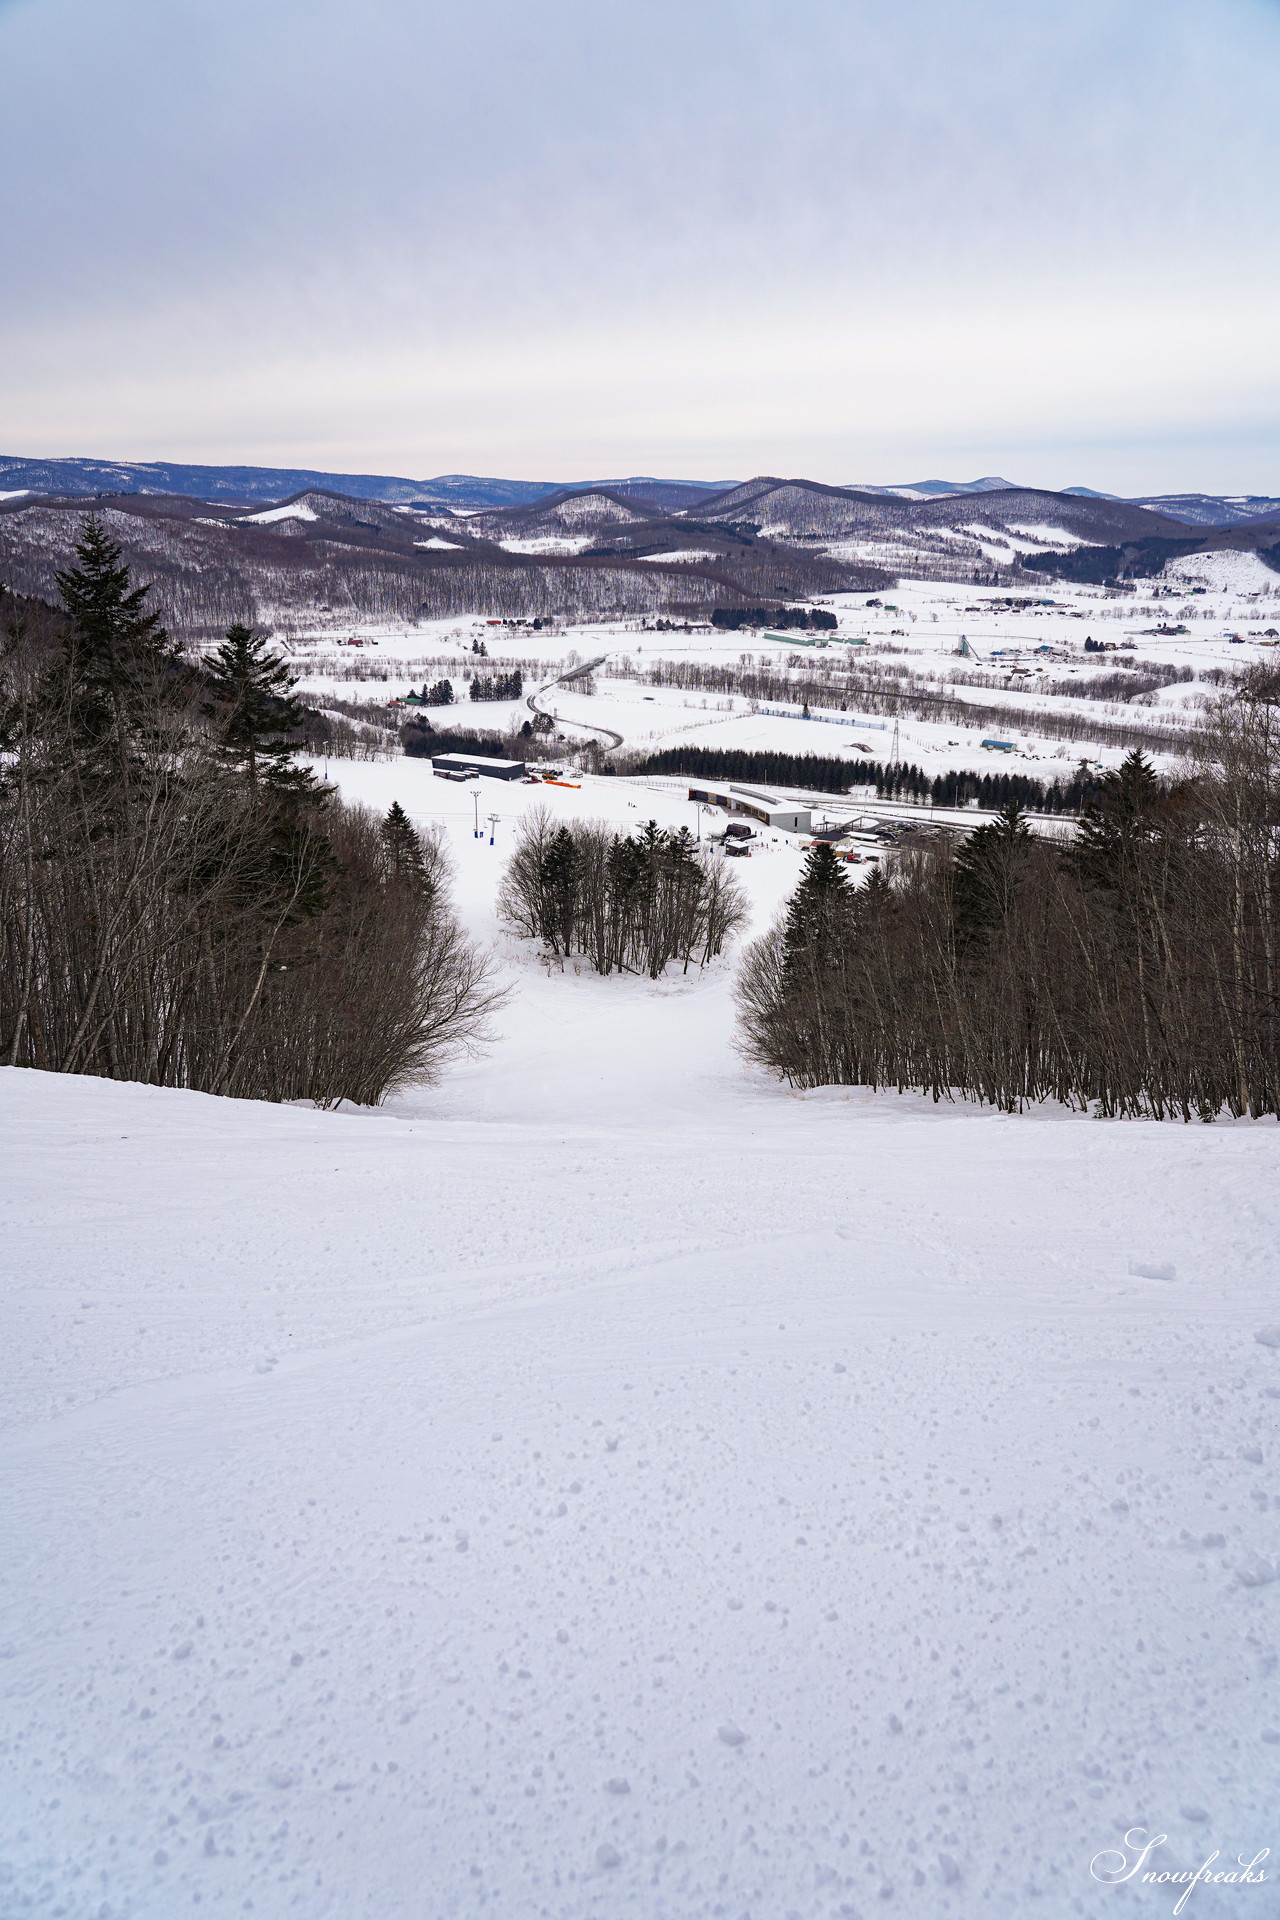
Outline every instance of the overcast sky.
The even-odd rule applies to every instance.
[[[645,472],[719,479],[788,472],[839,482],[1003,473],[1027,484],[1154,492],[1203,488],[1280,492],[1279,0],[571,0],[1,0],[0,452],[301,465],[422,477],[455,470],[553,480]]]

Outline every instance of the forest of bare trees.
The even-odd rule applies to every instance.
[[[294,762],[302,718],[286,667],[248,627],[233,626],[216,654],[197,671],[172,641],[101,524],[88,522],[72,566],[59,574],[62,612],[9,593],[0,599],[0,1058],[7,1063],[270,1099],[375,1102],[405,1080],[429,1077],[453,1050],[474,1043],[496,998],[484,962],[464,937],[448,907],[441,851],[395,806],[384,819],[344,804]]]
[[[514,931],[540,941],[553,956],[583,955],[598,973],[631,972],[658,978],[670,964],[706,966],[745,920],[745,906],[738,882],[719,861],[698,848],[686,830],[666,832],[652,822],[635,835],[623,836],[603,822],[557,823],[540,807],[525,818],[499,894],[499,915]]]
[[[929,682],[905,667],[872,656],[852,663],[805,661],[802,666],[735,665],[684,660],[661,660],[639,668],[627,662],[610,666],[611,675],[657,685],[830,711],[857,709],[863,713],[1004,731],[1019,727],[1048,737],[1164,753],[1189,749],[1197,735],[1178,715],[1161,716],[1160,723],[1125,717],[1082,716],[1065,709],[965,700],[949,688],[976,677],[957,671],[948,682]],[[989,674],[981,684],[997,684]]]
[[[282,635],[365,622],[404,622],[474,614],[520,620],[562,618],[585,621],[692,608],[705,618],[714,604],[737,601],[744,592],[798,593],[860,582],[856,572],[783,554],[776,583],[769,566],[752,571],[744,587],[703,567],[653,567],[624,557],[595,559],[487,553],[422,553],[348,542],[323,525],[310,537],[284,538],[280,530],[137,512],[106,504],[99,513],[106,532],[150,579],[154,604],[168,628],[189,642],[216,639],[230,624],[248,624]],[[57,504],[38,503],[20,513],[0,514],[0,566],[14,591],[32,597],[52,597],[57,575],[67,564],[79,519]]]
[[[1280,1103],[1280,673],[1257,667],[1212,712],[1200,762],[1181,778],[1161,781],[1138,751],[1099,783],[1070,846],[1035,837],[1015,805],[953,849],[903,852],[856,891],[827,849],[815,850],[784,918],[748,951],[738,987],[744,1044],[750,1057],[795,1085],[848,1084],[923,1090],[938,1098],[960,1092],[1010,1110],[1047,1097],[1112,1115],[1200,1118],[1278,1113]]]

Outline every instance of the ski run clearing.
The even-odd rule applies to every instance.
[[[1150,1838],[1149,1873],[1265,1859],[1270,1886],[1196,1885],[1184,1910],[1204,1918],[1271,1914],[1280,1855],[1280,1134],[1275,1125],[1106,1122],[1052,1108],[1019,1115],[837,1088],[798,1096],[748,1068],[733,1049],[733,962],[655,983],[549,969],[496,924],[495,887],[521,811],[534,803],[623,825],[696,823],[681,786],[587,777],[580,789],[448,785],[421,760],[329,765],[345,795],[443,829],[461,913],[511,985],[489,1052],[377,1111],[320,1112],[34,1072],[0,1071],[5,1262],[0,1915],[163,1920],[190,1913],[324,1920],[803,1920],[1172,1913],[1179,1885],[1118,1877]],[[799,876],[799,840],[773,835],[739,870],[759,930]],[[574,707],[634,737],[644,689]],[[1220,631],[1181,643],[1226,659]],[[737,728],[803,728],[744,714]],[[428,653],[421,631],[387,646]]]

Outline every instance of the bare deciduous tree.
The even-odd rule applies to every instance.
[[[7,594],[0,608],[0,1059],[23,1065],[273,1099],[374,1102],[410,1078],[430,1078],[454,1050],[476,1044],[498,999],[487,964],[465,938],[448,909],[441,852],[400,813],[385,823],[347,806],[292,765],[282,730],[295,719],[283,665],[243,632],[230,640],[221,671],[202,677],[171,644],[100,529],[90,526],[65,589],[66,615]]]
[[[959,848],[903,853],[859,891],[841,887],[825,919],[797,911],[816,888],[812,870],[786,917],[748,950],[738,987],[744,1050],[796,1086],[836,1083],[923,1089],[939,1098],[961,1092],[1010,1109],[1049,1097],[1110,1114],[1194,1118],[1280,1112],[1280,985],[1276,939],[1280,907],[1280,675],[1257,672],[1219,704],[1201,761],[1180,780],[1160,781],[1138,752],[1103,780],[1070,850],[1028,834],[1015,806]]]
[[[526,816],[498,896],[500,916],[517,932],[542,941],[554,956],[582,953],[602,975],[618,971],[645,973],[656,980],[671,962],[705,967],[747,917],[739,885],[714,857],[697,848],[687,831],[666,832],[651,821],[638,835],[622,836],[603,822],[578,822],[557,826],[543,807]]]

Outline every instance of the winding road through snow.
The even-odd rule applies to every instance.
[[[560,725],[573,726],[589,734],[602,736],[607,743],[607,751],[614,751],[622,745],[624,737],[621,733],[599,724],[567,719],[551,710],[536,705],[537,700],[551,691],[555,686],[568,684],[589,674],[605,663],[608,655],[601,655],[595,659],[578,665],[553,679],[546,682],[527,697],[526,703],[531,712],[543,714]]]

